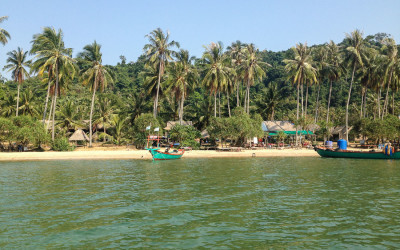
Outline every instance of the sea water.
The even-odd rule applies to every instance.
[[[154,248],[158,249],[173,248],[195,248],[199,247],[216,249],[249,248],[400,248],[400,162],[380,160],[330,159],[314,157],[296,158],[186,159],[157,162],[141,160],[4,162],[0,163],[0,249],[59,248]]]

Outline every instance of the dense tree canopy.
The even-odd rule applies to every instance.
[[[150,32],[143,54],[136,61],[127,62],[125,56],[120,56],[121,62],[116,65],[103,65],[101,59],[100,44],[95,42],[86,46],[76,58],[72,58],[72,50],[64,44],[62,31],[47,26],[42,32],[33,36],[30,63],[23,64],[25,68],[30,67],[30,78],[25,77],[24,89],[19,100],[18,93],[20,78],[15,78],[15,73],[8,75],[11,80],[0,79],[0,104],[1,126],[13,128],[6,118],[14,118],[18,112],[35,120],[42,119],[46,128],[51,129],[54,138],[65,136],[77,128],[100,133],[112,137],[115,143],[133,142],[139,147],[143,147],[147,126],[163,128],[169,120],[192,121],[194,127],[199,131],[206,129],[215,137],[235,140],[240,144],[247,138],[262,135],[260,120],[288,120],[300,126],[307,126],[311,123],[319,123],[322,133],[328,135],[332,126],[343,125],[356,128],[367,137],[394,138],[398,135],[385,125],[378,125],[385,128],[385,134],[374,135],[371,131],[377,124],[396,117],[400,111],[400,99],[398,93],[400,82],[400,60],[397,51],[399,47],[390,35],[381,33],[364,37],[360,31],[350,32],[338,45],[332,42],[310,46],[302,42],[284,51],[275,52],[266,50],[258,50],[254,44],[245,44],[237,40],[225,50],[221,42],[206,45],[202,58],[194,58],[185,50],[176,50],[180,44],[170,38],[170,34],[159,29]],[[0,29],[4,44],[10,36],[6,31]],[[8,134],[0,130],[0,136],[4,142],[10,138]],[[13,136],[14,140],[34,142]],[[183,134],[192,133],[178,127]],[[176,139],[186,141],[180,134]],[[49,99],[52,107],[47,108]],[[104,91],[97,95],[96,90]]]

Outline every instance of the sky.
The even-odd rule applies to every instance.
[[[128,61],[135,61],[143,52],[143,47],[148,41],[145,36],[158,27],[169,32],[171,39],[179,42],[182,48],[189,50],[191,55],[200,57],[204,50],[203,46],[221,40],[226,47],[236,40],[254,44],[261,50],[281,51],[289,48],[300,42],[306,42],[310,45],[326,43],[330,40],[341,42],[346,34],[357,28],[361,30],[367,35],[383,32],[390,34],[400,44],[400,0],[278,0],[273,1],[265,0],[213,0],[159,0],[155,1],[89,0],[70,0],[66,1],[54,0],[0,0],[0,16],[9,16],[8,20],[0,24],[1,28],[5,29],[11,34],[11,40],[4,46],[0,45],[0,69],[6,64],[6,53],[19,47],[29,51],[31,44],[32,36],[42,31],[43,27],[50,26],[63,31],[66,47],[73,48],[74,56],[86,45],[91,43],[95,40],[102,45],[103,64],[116,65],[120,60],[120,55],[124,55]],[[0,70],[3,76],[10,78],[10,73]]]

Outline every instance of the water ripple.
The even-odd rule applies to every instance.
[[[0,170],[0,248],[183,248],[214,248],[219,249],[242,248],[360,248],[400,248],[400,219],[398,211],[400,204],[400,170],[396,162],[308,158],[299,159],[290,158],[255,158],[249,159],[189,159],[167,162],[135,161],[101,161],[19,162],[2,163]]]

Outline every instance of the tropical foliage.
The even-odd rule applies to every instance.
[[[162,128],[171,120],[183,125],[185,121],[192,121],[194,127],[177,125],[171,132],[171,137],[185,145],[197,146],[198,132],[207,129],[211,137],[224,141],[229,140],[238,145],[244,145],[250,137],[264,136],[260,126],[261,120],[290,120],[300,129],[310,128],[312,124],[319,124],[321,135],[329,139],[333,127],[343,125],[353,129],[350,139],[359,135],[377,140],[398,138],[396,120],[400,110],[400,61],[398,51],[399,46],[390,35],[382,33],[366,36],[357,30],[349,33],[342,41],[310,46],[305,43],[299,43],[284,51],[276,52],[258,49],[254,44],[236,41],[225,49],[221,41],[204,46],[204,53],[197,58],[190,55],[189,50],[179,49],[179,43],[171,39],[170,34],[158,28],[147,34],[148,43],[144,45],[143,54],[134,61],[128,62],[125,56],[120,56],[121,61],[115,65],[105,65],[102,60],[101,45],[95,41],[84,47],[74,58],[71,48],[66,47],[62,30],[46,26],[41,33],[33,35],[29,57],[28,53],[19,48],[8,53],[6,69],[10,71],[9,80],[0,77],[0,140],[5,145],[9,143],[35,144],[48,142],[47,131],[51,133],[54,148],[76,129],[80,128],[89,132],[90,144],[95,140],[92,136],[95,132],[104,144],[107,138],[117,144],[133,144],[140,148],[144,148],[146,136],[156,128],[163,134]],[[40,131],[36,133],[39,138],[25,137],[24,133],[29,133],[28,129],[15,120],[17,116],[28,117]],[[0,41],[5,47],[10,36],[7,31],[0,28]],[[0,24],[8,18],[0,17]],[[44,125],[36,126],[39,121]],[[151,131],[145,129],[151,125]],[[22,132],[15,132],[20,128]]]

